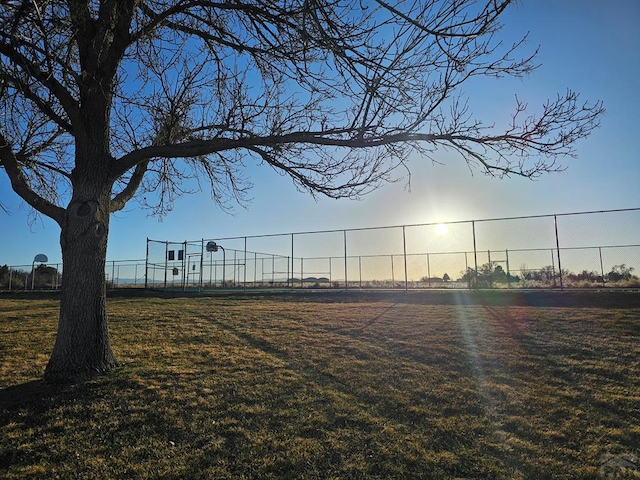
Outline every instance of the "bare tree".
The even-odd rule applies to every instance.
[[[0,163],[14,190],[29,206],[60,224],[64,275],[58,335],[44,378],[63,381],[106,371],[116,366],[107,331],[104,270],[110,214],[123,208],[133,196],[158,215],[168,212],[177,196],[209,182],[212,198],[221,207],[243,200],[250,183],[242,176],[245,165],[255,161],[291,177],[298,189],[332,197],[358,197],[398,177],[412,151],[437,162],[437,149],[455,150],[472,167],[491,175],[533,177],[563,168],[556,163],[560,157],[574,155],[574,144],[597,127],[603,105],[582,103],[572,90],[556,97],[531,114],[517,99],[512,121],[501,131],[472,117],[461,88],[476,77],[524,76],[535,68],[535,52],[520,54],[525,37],[509,45],[500,40],[500,18],[511,0],[418,0],[407,2],[328,0],[239,0],[215,2],[203,0],[6,0],[0,7]]]

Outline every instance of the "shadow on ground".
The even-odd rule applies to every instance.
[[[158,298],[163,299],[186,298],[208,298],[289,301],[302,301],[326,303],[345,303],[381,301],[434,305],[478,305],[583,308],[640,308],[640,290],[591,289],[573,290],[524,290],[520,289],[488,290],[449,289],[419,290],[382,290],[354,289],[345,290],[319,289],[243,290],[215,290],[199,291],[195,290],[179,291],[136,288],[119,288],[107,291],[108,298]],[[9,292],[0,292],[0,298],[27,299],[60,299],[60,291],[29,291]]]

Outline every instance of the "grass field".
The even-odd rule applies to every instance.
[[[271,479],[389,478],[530,479],[637,478],[640,441],[640,294],[475,294],[461,292],[407,294],[258,294],[202,297],[122,296],[109,298],[111,343],[122,367],[108,375],[77,385],[49,386],[39,381],[54,342],[58,302],[56,297],[0,296],[0,478],[166,479]]]

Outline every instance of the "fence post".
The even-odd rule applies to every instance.
[[[392,282],[392,288],[395,288],[395,284],[394,267],[394,256],[392,255],[390,256],[391,260],[391,264]]]
[[[598,247],[599,252],[599,256],[601,269],[601,273],[603,286],[605,285],[605,281],[603,265],[602,254],[602,247]]]
[[[295,285],[294,284],[294,263],[295,265],[294,256],[294,235],[292,232],[291,237],[291,277],[290,275],[291,281],[291,289],[293,289]]]
[[[557,251],[558,265],[559,273],[560,285],[560,289],[563,290],[563,285],[562,270],[561,263],[560,248],[558,232],[557,215],[554,215],[554,223],[555,231],[556,245]]]
[[[429,253],[427,253],[426,256],[427,264],[428,282],[428,287],[431,288],[431,277],[430,268]]]
[[[164,278],[164,287],[166,290],[167,286],[167,280],[168,260],[168,253],[169,243],[167,240],[165,243],[165,259]]]
[[[468,252],[464,252],[465,260],[465,273],[467,274],[468,288],[471,289],[471,275],[469,274],[468,259]]]
[[[343,229],[344,247],[344,263],[345,285],[345,290],[349,289],[348,288],[348,269],[347,248],[347,231]]]
[[[204,238],[202,238],[201,241],[200,265],[200,272],[199,287],[199,291],[202,291],[203,287],[203,277],[204,259],[205,249],[204,242]]]
[[[243,289],[245,293],[246,292],[247,274],[247,238],[245,235],[244,240],[244,253],[243,262],[244,266],[243,267],[244,271],[243,280],[244,285]]]
[[[148,272],[149,252],[149,239],[147,236],[146,247],[145,267],[145,287],[143,288],[147,289],[148,287]]]
[[[506,263],[507,275],[507,282],[508,288],[511,288],[510,275],[509,258],[508,253],[508,249],[506,249],[505,252]]]
[[[183,291],[186,291],[188,282],[188,275],[189,275],[187,263],[187,241],[185,240],[183,244],[182,267],[183,272],[182,277],[182,283]]]
[[[234,249],[233,270],[233,287],[236,287],[238,282],[237,271],[238,264],[237,255],[237,251],[238,250]]]
[[[478,268],[477,255],[476,238],[475,225],[475,221],[472,221],[472,230],[473,240],[474,256],[475,272],[475,276],[474,274],[476,284],[476,288],[478,288]],[[471,281],[470,284],[471,286]]]
[[[290,268],[290,258],[291,257],[287,256],[287,287],[289,288],[290,286],[291,278],[289,274],[291,266]]]
[[[403,239],[403,255],[404,263],[405,285],[405,291],[409,290],[408,289],[408,269],[407,260],[406,241],[406,237],[405,226],[402,227]]]
[[[264,285],[264,264],[265,258],[263,257],[261,257],[261,279],[260,286],[263,287]]]

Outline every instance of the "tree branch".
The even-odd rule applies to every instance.
[[[479,36],[486,33],[488,26],[495,21],[500,14],[505,10],[512,0],[506,0],[499,4],[495,1],[492,9],[483,11],[483,14],[456,24],[450,25],[446,25],[445,28],[437,29],[433,29],[429,28],[421,22],[400,11],[399,9],[382,0],[376,0],[377,3],[404,20],[409,24],[430,35],[437,37],[462,38],[471,38]],[[470,32],[457,30],[466,25],[476,26],[480,22],[480,27]],[[455,9],[455,7],[450,8]]]
[[[126,186],[111,200],[109,210],[113,212],[121,210],[126,204],[135,194],[139,187],[147,170],[149,162],[145,161],[136,165],[135,169]]]
[[[73,121],[79,119],[79,107],[78,103],[64,86],[49,72],[43,71],[35,64],[22,55],[13,47],[2,42],[0,45],[0,54],[5,56],[23,69],[28,76],[36,80],[57,98],[60,104],[72,121],[71,123],[76,123]]]
[[[21,168],[5,137],[0,132],[0,163],[4,168],[11,182],[13,190],[29,205],[39,212],[55,220],[58,224],[62,226],[63,219],[65,210],[40,196],[31,189],[26,179],[22,173]]]
[[[532,176],[555,170],[558,157],[575,155],[574,144],[597,128],[603,104],[579,106],[572,91],[544,105],[539,115],[528,115],[518,99],[512,123],[501,131],[471,116],[461,88],[474,77],[521,77],[533,69],[534,54],[519,56],[525,38],[506,45],[499,37],[501,15],[514,0],[419,0],[408,2],[341,0],[244,1],[208,0],[101,1],[71,0],[39,6],[39,2],[11,2],[0,10],[0,60],[5,68],[0,75],[0,104],[8,119],[2,132],[6,144],[2,162],[17,188],[29,187],[47,200],[55,201],[56,180],[86,178],[123,188],[110,199],[110,209],[117,212],[138,192],[161,192],[159,211],[165,211],[176,196],[192,191],[192,180],[205,179],[211,183],[214,202],[245,192],[240,172],[248,155],[293,178],[296,187],[334,197],[357,195],[393,178],[390,173],[416,153],[433,161],[437,147],[452,150],[487,174]]]
[[[20,79],[9,74],[5,73],[0,74],[0,76],[4,81],[12,83],[16,89],[20,91],[26,98],[32,101],[41,112],[59,126],[71,134],[73,131],[72,125],[55,112],[54,108],[47,102],[30,89],[28,85]]]

